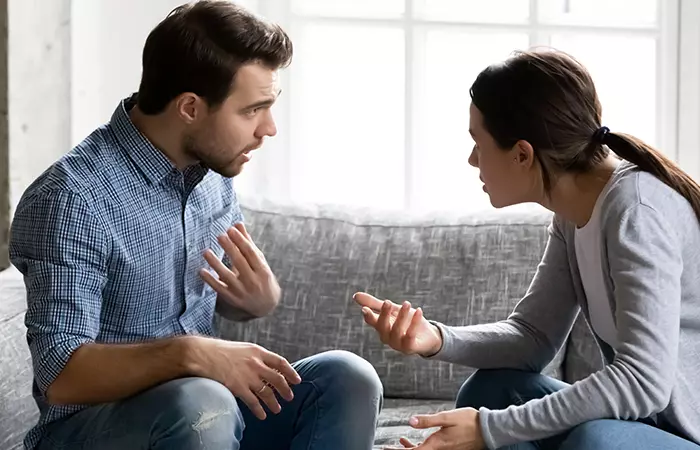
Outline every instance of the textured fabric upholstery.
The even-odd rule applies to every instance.
[[[423,307],[427,317],[451,324],[476,324],[505,318],[526,290],[544,247],[549,216],[543,213],[489,212],[462,216],[451,214],[412,216],[346,208],[282,206],[251,199],[242,199],[247,227],[265,254],[284,290],[282,304],[271,317],[246,323],[232,323],[217,317],[216,321],[223,338],[255,342],[281,354],[291,361],[328,349],[346,349],[366,358],[375,366],[384,384],[386,398],[377,433],[376,448],[397,442],[400,435],[420,440],[421,434],[406,424],[411,414],[432,412],[451,408],[459,386],[472,373],[472,369],[401,355],[383,346],[372,330],[364,325],[358,308],[350,298],[355,291],[364,290],[383,298],[406,300]],[[39,417],[31,396],[31,363],[25,337],[24,316],[26,304],[21,276],[15,269],[0,272],[0,449],[19,449],[24,435]],[[596,368],[596,347],[592,343],[587,325],[579,319],[570,339],[545,372],[569,380],[580,379]]]
[[[406,300],[423,307],[425,316],[448,324],[463,325],[490,322],[505,318],[525,292],[543,252],[547,234],[548,214],[521,214],[497,212],[466,216],[444,215],[411,217],[354,210],[350,212],[329,208],[284,207],[262,203],[242,209],[248,227],[267,258],[284,291],[282,303],[271,317],[243,324],[220,321],[220,333],[227,339],[255,342],[293,361],[317,352],[337,348],[354,352],[371,362],[378,371],[388,397],[452,400],[462,382],[472,373],[472,369],[414,357],[406,357],[382,345],[373,331],[363,323],[359,309],[351,298],[354,291],[365,290],[379,297],[399,301]],[[561,378],[562,351],[545,372]]]

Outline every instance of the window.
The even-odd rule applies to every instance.
[[[466,163],[472,146],[468,130],[469,87],[479,71],[516,50],[548,45],[575,55],[592,72],[604,109],[604,124],[615,130],[637,135],[677,159],[678,0],[381,0],[259,0],[247,3],[262,14],[281,23],[290,34],[295,44],[295,60],[282,75],[284,93],[276,109],[280,136],[272,139],[260,156],[241,176],[239,189],[291,201],[333,203],[395,209],[431,210],[436,209],[472,210],[490,207],[475,169]]]

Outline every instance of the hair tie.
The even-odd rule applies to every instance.
[[[604,144],[605,139],[610,130],[607,126],[602,126],[595,131],[592,137],[593,142],[601,144]]]

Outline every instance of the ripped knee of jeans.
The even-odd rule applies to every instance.
[[[231,411],[227,409],[223,409],[216,411],[206,411],[200,412],[196,420],[193,421],[191,425],[194,431],[204,431],[210,428],[216,424],[217,419],[223,418],[231,415]]]

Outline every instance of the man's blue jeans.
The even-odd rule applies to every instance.
[[[184,378],[165,383],[126,400],[87,408],[66,419],[51,424],[40,444],[39,449],[161,450],[250,450],[315,449],[366,450],[371,448],[382,399],[382,385],[374,369],[368,362],[353,354],[342,351],[331,351],[304,359],[292,364],[302,378],[302,383],[293,387],[294,398],[291,403],[281,399],[282,412],[275,416],[266,409],[268,417],[263,421],[256,418],[243,402],[237,400],[223,385],[211,380],[200,378]]]
[[[541,441],[526,443],[510,446],[502,450],[533,450],[537,449],[548,450],[661,450],[700,450],[700,446],[666,431],[638,421],[608,420],[596,420],[577,426],[567,433]],[[511,370],[480,370],[470,377],[460,389],[456,403],[458,407],[485,407],[491,409],[504,409],[511,405],[519,405],[533,399],[540,398],[566,387],[566,383],[540,374]]]

